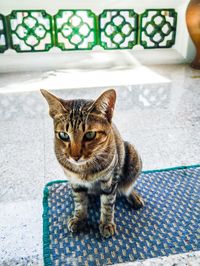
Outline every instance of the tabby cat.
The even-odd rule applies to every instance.
[[[114,235],[116,228],[114,221],[114,208],[117,194],[124,195],[134,209],[138,209],[143,206],[143,202],[140,196],[133,190],[133,184],[141,172],[142,164],[140,157],[135,148],[130,143],[123,141],[116,127],[112,122],[112,117],[116,99],[116,94],[115,90],[111,89],[106,91],[96,100],[85,100],[81,99],[71,100],[64,100],[57,97],[45,90],[40,91],[46,99],[49,105],[49,113],[54,122],[55,140],[55,153],[58,161],[71,184],[74,198],[74,203],[75,207],[73,216],[68,220],[68,227],[70,231],[75,232],[79,230],[85,225],[87,218],[88,194],[92,193],[96,195],[100,195],[101,207],[100,223],[99,227],[101,235],[106,238]]]

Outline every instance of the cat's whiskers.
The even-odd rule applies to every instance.
[[[97,169],[97,168],[101,169],[102,164],[105,164],[103,163],[107,164],[108,157],[107,159],[107,153],[102,153],[100,154],[96,154],[92,157],[92,161],[91,162],[93,166]]]
[[[63,154],[59,155],[61,154],[56,154],[58,161],[63,163],[66,164],[67,160],[66,155]]]
[[[77,161],[77,162],[72,159],[73,158],[69,158],[64,154],[60,155],[59,153],[57,156],[57,159],[61,162],[66,163],[68,162],[74,165],[78,166],[85,165],[85,164],[90,162],[92,159],[93,158],[85,159],[80,159],[80,161]]]

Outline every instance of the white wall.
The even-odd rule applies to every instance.
[[[187,30],[185,19],[185,11],[188,4],[189,0],[167,0],[158,1],[156,0],[141,1],[135,0],[128,0],[124,1],[110,0],[97,1],[91,0],[84,1],[78,0],[71,1],[63,0],[28,0],[30,1],[24,0],[17,1],[9,0],[4,1],[0,1],[0,13],[7,15],[13,10],[38,9],[44,9],[52,15],[56,14],[59,9],[90,9],[97,14],[101,13],[105,9],[134,9],[137,13],[141,13],[148,8],[175,8],[178,13],[178,18],[176,40],[174,47],[169,49],[146,49],[136,46],[131,50],[121,51],[105,51],[100,47],[96,47],[91,51],[67,51],[63,52],[56,48],[51,49],[49,52],[31,53],[17,53],[13,50],[8,50],[2,54],[0,54],[0,72],[38,70],[49,70],[57,68],[75,68],[84,67],[88,62],[86,61],[90,60],[90,65],[102,67],[107,63],[115,65],[116,58],[118,60],[118,64],[127,65],[137,62],[144,64],[170,64],[190,62],[193,57],[195,52],[194,47],[189,37]],[[99,58],[101,58],[101,62],[99,62]]]
[[[137,12],[141,12],[148,8],[176,8],[183,5],[187,5],[190,0],[183,1],[185,0],[161,0],[163,1],[157,0],[150,0],[146,1],[130,0],[121,1],[117,0],[103,0],[99,1],[89,0],[60,0],[50,0],[52,1],[46,0],[22,0],[18,1],[8,0],[0,0],[0,9],[3,14],[9,14],[12,10],[23,9],[44,9],[52,14],[56,14],[58,9],[90,9],[96,13],[96,14],[100,13],[105,9],[119,9],[132,8]]]

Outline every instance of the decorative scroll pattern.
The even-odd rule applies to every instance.
[[[0,53],[2,53],[9,48],[8,47],[6,36],[6,33],[5,20],[4,16],[0,14]]]
[[[174,9],[162,10],[157,10],[153,9],[151,10],[147,10],[141,15],[140,20],[141,29],[140,38],[140,44],[145,48],[170,48],[175,42],[176,24],[177,18],[177,14]]]
[[[44,10],[37,11],[33,11],[27,10],[29,11],[14,11],[9,15],[12,44],[12,48],[18,52],[37,51],[47,51],[53,46],[52,37],[52,20],[51,16],[47,14]]]
[[[63,50],[92,49],[96,45],[95,22],[95,14],[88,10],[61,10],[54,16],[55,24],[56,42],[56,46]]]
[[[48,51],[53,47],[57,47],[64,51],[69,50],[89,50],[98,45],[105,49],[131,49],[136,45],[141,45],[145,48],[169,48],[173,46],[175,42],[176,32],[177,12],[173,9],[148,9],[143,14],[139,15],[130,9],[117,10],[118,9],[105,10],[99,15],[94,14],[91,10],[59,10],[57,14],[53,16],[49,14],[44,10],[13,10],[10,15],[6,16],[0,14],[0,54],[9,48],[13,49],[17,52],[31,52]]]

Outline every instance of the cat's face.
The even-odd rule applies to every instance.
[[[41,90],[49,105],[49,112],[54,121],[55,141],[55,149],[58,160],[65,162],[66,160],[72,164],[77,165],[82,165],[99,157],[103,157],[107,149],[108,143],[110,139],[111,121],[116,98],[116,94],[114,90],[110,90],[103,93],[96,101],[89,100],[66,100],[60,99],[44,90]]]

